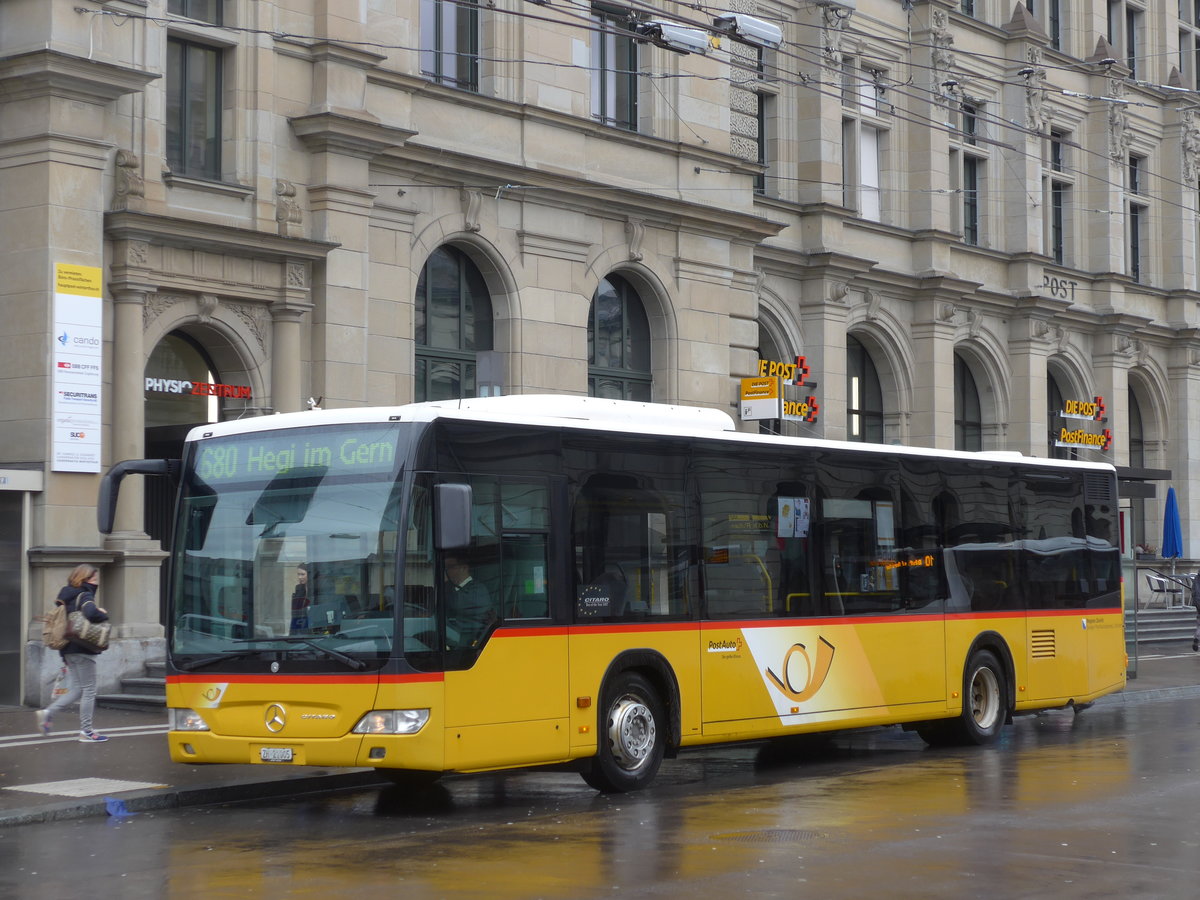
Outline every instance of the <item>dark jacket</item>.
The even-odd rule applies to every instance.
[[[108,621],[109,616],[99,608],[95,601],[94,586],[86,583],[79,587],[65,586],[58,595],[56,602],[61,605],[65,605],[68,615],[77,610],[81,611],[88,620],[94,622]],[[65,655],[71,653],[82,653],[97,655],[99,651],[94,651],[70,641],[59,653]]]

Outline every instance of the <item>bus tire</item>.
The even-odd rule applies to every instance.
[[[978,650],[969,657],[963,678],[963,707],[960,717],[947,721],[948,733],[954,743],[965,745],[983,745],[991,743],[997,739],[1006,720],[1006,700],[1007,694],[1004,670],[996,655],[989,650]]]
[[[655,690],[643,676],[635,672],[625,672],[613,679],[603,691],[597,754],[582,773],[585,782],[597,790],[609,793],[622,793],[643,788],[653,780],[664,756],[667,724],[662,704]]]

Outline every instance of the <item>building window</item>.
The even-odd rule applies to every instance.
[[[1200,0],[1179,0],[1178,15],[1179,36],[1178,41],[1178,68],[1184,85],[1193,89],[1200,89]]]
[[[966,243],[976,245],[980,244],[980,220],[979,197],[980,173],[982,162],[979,158],[972,156],[965,156],[963,162],[963,184],[962,188],[963,202],[963,238]]]
[[[218,25],[222,25],[222,8],[224,0],[169,0],[167,13],[203,22]]]
[[[961,198],[956,224],[963,237],[964,243],[981,246],[985,240],[984,224],[986,211],[984,207],[987,154],[979,139],[985,135],[982,116],[983,106],[979,101],[962,102],[959,112],[959,127],[953,136],[958,146],[952,145],[950,153],[952,188],[956,190]]]
[[[420,13],[420,55],[421,75],[438,83],[472,91],[479,91],[479,7],[470,0],[421,0]]]
[[[1052,130],[1048,143],[1046,160],[1043,171],[1043,192],[1045,199],[1046,218],[1044,230],[1046,240],[1045,253],[1061,266],[1072,263],[1072,255],[1069,251],[1072,237],[1073,213],[1072,202],[1073,175],[1068,171],[1068,138],[1064,132]]]
[[[649,325],[644,307],[635,289],[624,279],[616,275],[611,275],[601,281],[593,297],[588,324],[588,396],[650,402],[652,381]]]
[[[1128,162],[1126,192],[1127,272],[1134,281],[1144,282],[1149,274],[1145,265],[1147,258],[1149,206],[1144,193],[1147,170],[1147,158],[1131,154]]]
[[[852,57],[843,60],[843,202],[846,207],[856,210],[861,218],[873,221],[883,221],[883,156],[890,123],[887,117],[889,109],[886,99],[886,73],[882,70],[858,65]]]
[[[1029,11],[1042,27],[1049,38],[1049,46],[1056,50],[1062,50],[1062,0],[1026,0],[1025,5]]]
[[[604,124],[633,131],[638,128],[638,43],[634,40],[628,10],[621,11],[594,6],[591,14],[598,27],[592,34],[592,47],[591,102],[592,116]]]
[[[974,376],[963,358],[955,353],[954,367],[955,437],[955,450],[978,451],[982,449],[982,422],[980,400]]]
[[[876,368],[868,352],[861,342],[852,336],[847,336],[847,436],[850,441],[882,442],[884,437],[882,391]]]
[[[960,0],[960,11],[965,15],[974,17],[976,13],[976,5],[975,0]]]
[[[1107,38],[1118,58],[1123,58],[1133,78],[1140,75],[1138,61],[1142,40],[1142,31],[1144,16],[1144,7],[1139,3],[1135,3],[1130,0],[1108,0]]]
[[[168,165],[174,174],[218,180],[222,173],[220,149],[221,140],[222,52],[213,47],[169,37],[167,44],[166,101],[166,148]]]
[[[454,399],[477,396],[477,352],[492,350],[493,345],[492,308],[489,293],[479,270],[465,254],[453,247],[443,247],[434,251],[422,269],[418,282],[415,300],[415,317],[416,367],[414,393],[416,401]]]
[[[1052,374],[1047,374],[1047,419],[1049,424],[1048,445],[1048,457],[1052,459],[1079,459],[1078,449],[1074,447],[1061,447],[1057,446],[1063,423],[1071,420],[1063,420],[1062,415],[1065,408],[1064,398],[1056,379]]]

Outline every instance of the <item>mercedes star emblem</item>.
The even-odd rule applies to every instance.
[[[268,731],[275,733],[279,732],[286,726],[286,713],[283,707],[278,704],[273,704],[267,708],[265,716],[265,725]]]

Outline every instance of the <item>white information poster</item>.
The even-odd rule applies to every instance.
[[[52,467],[53,471],[97,473],[101,471],[101,407],[103,343],[102,322],[103,309],[101,268],[56,263],[53,314],[53,382]]]

